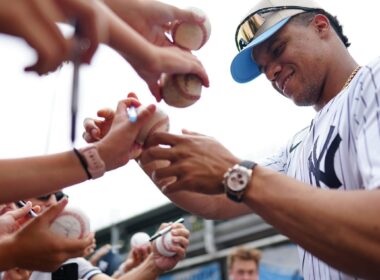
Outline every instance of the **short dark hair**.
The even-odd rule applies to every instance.
[[[348,40],[347,36],[343,34],[343,28],[336,16],[333,16],[329,13],[322,9],[317,9],[314,11],[306,12],[298,14],[290,20],[300,22],[305,24],[309,24],[316,15],[321,14],[327,17],[330,23],[334,30],[345,46],[347,49],[351,44]]]
[[[238,247],[228,256],[227,263],[228,269],[231,269],[235,261],[238,260],[251,261],[251,260],[255,262],[258,267],[261,259],[261,253],[259,250],[255,249],[250,249],[242,247]]]

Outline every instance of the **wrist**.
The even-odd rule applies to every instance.
[[[271,199],[272,185],[271,181],[273,180],[276,181],[275,186],[281,186],[282,182],[278,181],[277,177],[278,173],[258,165],[253,171],[251,180],[247,187],[243,202],[244,203],[252,208],[255,213],[261,212],[260,208],[266,207],[271,202],[267,199]],[[274,192],[278,193],[278,189]]]
[[[95,179],[100,177],[103,176],[106,170],[106,166],[105,163],[100,155],[98,151],[97,146],[93,145],[91,145],[78,149],[73,149],[80,163],[87,175],[88,179]]]
[[[245,195],[252,184],[253,172],[257,165],[257,163],[250,161],[242,161],[229,168],[226,172],[223,177],[224,190],[227,197],[235,202],[239,203],[243,202]]]

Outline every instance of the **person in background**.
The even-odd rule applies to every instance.
[[[259,280],[259,268],[261,257],[261,252],[256,249],[249,249],[242,247],[238,247],[229,254],[227,260],[228,275],[230,280]]]

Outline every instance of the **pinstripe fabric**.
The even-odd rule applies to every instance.
[[[336,96],[317,113],[310,126],[296,134],[283,151],[277,155],[267,159],[262,164],[272,169],[286,174],[314,187],[344,190],[366,189],[371,190],[380,187],[380,58],[361,68],[348,87]],[[346,280],[357,279],[334,269],[299,247],[300,262],[305,279],[331,279]]]

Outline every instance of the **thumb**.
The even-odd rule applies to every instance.
[[[68,198],[64,198],[61,200],[56,204],[50,207],[38,217],[43,217],[49,224],[49,226],[64,209],[66,206],[68,202]]]

